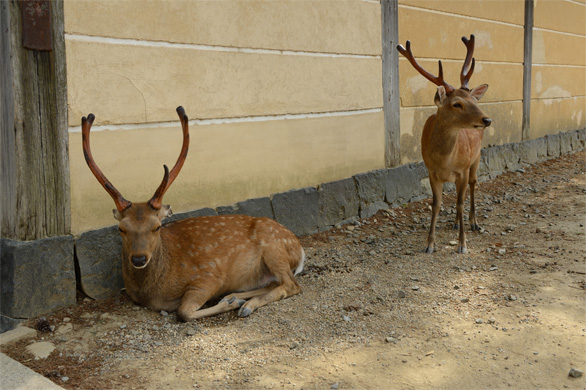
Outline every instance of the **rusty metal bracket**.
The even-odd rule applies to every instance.
[[[22,44],[24,48],[42,51],[52,51],[51,16],[51,8],[49,0],[21,0],[20,4],[22,23]]]

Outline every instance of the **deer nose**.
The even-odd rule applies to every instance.
[[[483,118],[482,120],[483,124],[487,127],[491,125],[492,121],[490,118]]]
[[[144,255],[139,255],[135,256],[132,256],[131,258],[131,262],[134,267],[140,268],[145,266],[147,261],[147,257]]]

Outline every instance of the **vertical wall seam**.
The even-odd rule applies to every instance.
[[[531,97],[531,82],[532,60],[532,43],[533,31],[534,9],[534,0],[525,0],[524,21],[524,50],[523,73],[523,102],[522,125],[522,140],[526,140],[530,139],[530,119]]]

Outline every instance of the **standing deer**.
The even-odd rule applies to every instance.
[[[479,230],[475,213],[474,198],[482,139],[485,128],[491,125],[491,119],[478,107],[478,102],[487,90],[488,84],[483,84],[470,91],[468,84],[474,69],[475,61],[473,57],[475,37],[471,34],[470,39],[461,37],[467,48],[467,55],[460,75],[461,87],[456,89],[443,80],[442,62],[439,60],[439,75],[435,76],[424,69],[417,63],[411,51],[410,40],[406,42],[406,49],[401,45],[396,46],[400,53],[407,58],[414,68],[423,76],[438,86],[434,101],[438,108],[437,113],[429,117],[424,126],[421,141],[422,156],[429,173],[429,179],[433,195],[432,216],[425,253],[433,254],[435,238],[435,226],[441,205],[443,184],[447,182],[455,182],[457,190],[457,213],[454,228],[459,230],[459,240],[458,253],[466,253],[466,238],[463,219],[463,211],[467,185],[470,184],[470,209],[469,220],[472,231]]]
[[[133,301],[154,310],[177,311],[179,318],[187,321],[228,311],[239,308],[238,315],[244,318],[261,306],[299,293],[301,289],[293,276],[302,271],[305,258],[305,253],[297,237],[290,231],[275,221],[268,218],[257,218],[241,215],[210,216],[190,218],[162,225],[162,220],[172,214],[170,206],[161,204],[163,196],[179,173],[187,156],[189,142],[188,119],[182,107],[177,107],[183,131],[183,145],[178,159],[171,172],[164,164],[164,178],[152,198],[147,203],[133,203],[125,199],[109,181],[94,162],[90,148],[90,130],[95,117],[92,113],[82,119],[82,140],[85,159],[91,171],[115,202],[114,216],[119,222],[119,230],[123,240],[122,269],[126,291]],[[209,299],[218,298],[230,292],[214,307],[200,309]]]

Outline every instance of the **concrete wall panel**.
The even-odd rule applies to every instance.
[[[67,40],[69,125],[78,127],[80,118],[92,111],[103,124],[138,123],[169,121],[177,119],[173,108],[182,104],[192,118],[217,118],[352,110],[382,106],[381,60],[374,58],[342,58],[295,56],[191,50],[92,43]]]
[[[521,100],[523,91],[523,68],[521,64],[485,63],[477,62],[474,73],[470,81],[471,87],[486,83],[489,87],[488,91],[482,99],[483,102],[491,102]],[[437,87],[418,73],[406,59],[401,59],[399,64],[401,97],[402,107],[433,105],[433,100]],[[461,61],[447,62],[442,61],[444,70],[444,79],[456,88],[460,87],[459,77],[464,59],[463,57]],[[425,69],[434,74],[438,74],[438,65],[436,60],[417,60]]]
[[[566,98],[576,96],[586,96],[586,69],[578,67],[550,66],[535,66],[532,72],[532,98],[539,98],[543,99],[552,98]]]
[[[532,100],[531,117],[531,138],[534,139],[550,134],[555,134],[561,131],[569,131],[577,129],[582,129],[586,127],[586,96],[567,98]]]
[[[582,35],[586,35],[586,6],[571,0],[535,0],[534,17],[534,27]],[[573,17],[568,17],[570,15]]]
[[[533,36],[533,64],[550,64],[563,65],[586,66],[586,36],[578,36],[559,33],[545,30],[535,29]]]
[[[501,24],[455,15],[437,13],[419,9],[399,7],[399,40],[403,45],[406,40],[411,40],[413,52],[416,58],[450,59],[461,60],[466,56],[466,48],[459,38],[472,34],[476,36],[475,57],[477,61],[499,61],[523,63],[523,26],[518,26],[506,24]]]
[[[217,46],[336,53],[381,55],[381,21],[379,4],[355,0],[345,1],[195,1],[126,0],[122,1],[100,0],[85,1],[65,0],[65,29],[67,33],[72,34]]]
[[[524,22],[524,3],[521,1],[499,0],[479,0],[473,1],[451,0],[400,0],[398,4],[428,9],[431,11],[439,11],[445,13],[470,16],[478,18],[491,20],[515,24],[522,26]],[[502,11],[506,9],[506,13]]]

